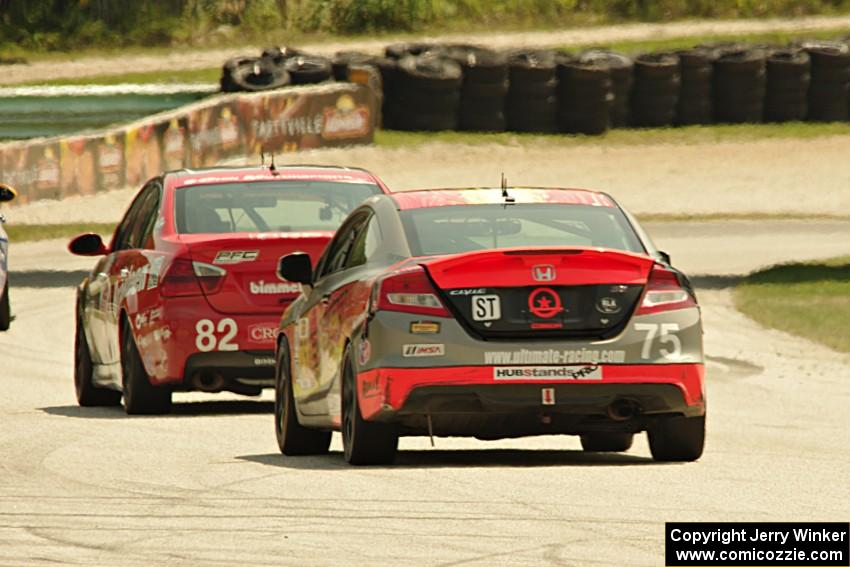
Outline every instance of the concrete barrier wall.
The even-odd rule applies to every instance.
[[[43,199],[57,199],[127,187],[137,187],[162,171],[190,167],[211,166],[227,158],[264,153],[292,152],[306,149],[372,143],[378,113],[375,91],[368,86],[346,83],[298,87],[260,93],[219,95],[174,111],[154,115],[133,123],[101,131],[84,133],[71,137],[38,139],[0,145],[0,179],[19,190],[17,205]]]

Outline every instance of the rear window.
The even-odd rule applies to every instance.
[[[176,193],[176,214],[177,232],[185,234],[208,233],[260,232],[335,231],[350,212],[365,199],[381,192],[377,185],[345,182],[309,181],[274,181],[268,182],[234,183],[192,186],[178,189]]]
[[[496,248],[554,246],[586,246],[603,247],[632,252],[643,253],[645,249],[626,218],[618,208],[580,205],[536,204],[489,205],[449,206],[404,210],[400,214],[412,253],[417,256],[440,255]]]

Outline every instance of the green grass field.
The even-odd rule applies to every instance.
[[[79,234],[93,232],[106,236],[112,234],[115,228],[115,223],[79,223],[57,224],[25,224],[17,225],[10,222],[5,228],[11,242],[29,242],[53,239],[69,239]]]
[[[846,135],[850,134],[850,123],[816,123],[790,122],[779,124],[753,124],[694,126],[671,128],[615,129],[599,136],[553,134],[549,135],[509,133],[431,132],[377,131],[375,139],[376,145],[388,148],[414,146],[434,142],[476,145],[491,144],[532,146],[537,145],[556,146],[599,145],[692,144],[731,141],[748,141],[770,139],[802,139]]]
[[[850,333],[846,332],[850,317],[850,256],[819,262],[782,265],[770,268],[747,277],[734,291],[735,304],[738,309],[761,324],[807,338],[842,352],[850,352]]]

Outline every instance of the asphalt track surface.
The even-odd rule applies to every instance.
[[[288,458],[277,453],[268,393],[260,401],[232,396],[176,395],[174,414],[161,417],[127,417],[121,408],[88,409],[76,407],[72,388],[73,282],[90,262],[65,256],[55,241],[13,248],[13,307],[17,315],[11,331],[0,338],[0,566],[73,564],[109,565],[662,565],[664,521],[846,521],[850,512],[850,358],[800,339],[761,328],[733,310],[729,288],[740,274],[781,256],[790,260],[850,253],[847,226],[748,224],[731,231],[726,224],[687,228],[676,224],[650,225],[657,242],[697,275],[705,319],[709,406],[708,440],[704,458],[692,464],[656,464],[651,459],[643,435],[626,454],[583,454],[576,438],[557,436],[493,442],[439,438],[433,450],[426,439],[404,439],[395,467],[349,468],[343,461],[338,434],[328,457]],[[60,271],[52,276],[34,271],[46,265]]]

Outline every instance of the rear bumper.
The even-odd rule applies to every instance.
[[[449,367],[423,369],[380,368],[358,374],[358,397],[364,419],[403,423],[415,428],[416,416],[437,416],[486,415],[497,416],[544,415],[570,418],[561,427],[566,430],[580,422],[608,421],[607,411],[612,402],[626,400],[636,405],[638,411],[635,419],[629,420],[629,427],[641,427],[649,419],[663,415],[701,416],[705,414],[704,369],[703,364],[606,365],[602,367],[602,378],[597,380],[495,380],[493,366]],[[627,425],[619,422],[618,427]]]
[[[211,391],[226,390],[247,393],[256,393],[255,390],[274,386],[275,370],[275,354],[273,350],[197,353],[189,356],[186,362],[184,378],[178,389],[185,390],[199,390],[197,379],[203,377],[205,384],[216,384],[220,382],[221,386]]]

